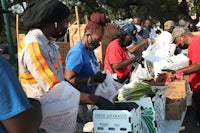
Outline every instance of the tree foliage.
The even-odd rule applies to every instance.
[[[119,19],[119,18],[123,19],[127,18],[131,18],[135,15],[140,15],[145,18],[150,18],[155,22],[159,21],[162,23],[167,20],[170,19],[177,21],[181,18],[189,18],[189,9],[186,0],[182,0],[182,2],[178,4],[178,0],[154,0],[152,1],[142,0],[94,0],[90,1],[86,0],[71,0],[73,1],[66,0],[66,2],[71,8],[73,13],[74,10],[75,9],[73,9],[75,5],[78,5],[79,9],[79,18],[83,18],[84,14],[89,16],[92,12],[99,11],[105,13],[107,17],[111,20]],[[75,18],[74,14],[72,18]],[[196,1],[200,1],[200,0],[196,0]]]
[[[195,12],[199,14],[200,10],[200,0],[192,0],[190,1],[194,1],[194,6],[190,12],[189,13],[188,7],[188,3],[187,5],[186,0],[182,0],[182,2],[178,4],[178,0],[126,0],[60,0],[66,3],[70,8],[72,13],[72,21],[74,21],[76,16],[75,15],[75,8],[73,8],[77,5],[79,9],[79,14],[80,22],[84,24],[84,17],[85,15],[90,16],[92,12],[94,12],[98,11],[104,13],[110,20],[119,19],[131,18],[135,15],[140,15],[144,17],[145,18],[151,18],[154,22],[157,21],[163,22],[169,19],[176,21],[181,18],[188,18],[190,14]],[[7,4],[9,8],[10,7],[17,4],[22,6],[24,8],[22,3],[24,2],[28,2],[30,0],[7,0]]]
[[[188,3],[184,0],[180,3],[178,3],[178,0],[60,0],[66,3],[70,9],[72,14],[71,17],[71,22],[74,22],[76,18],[75,11],[75,6],[78,6],[80,23],[85,23],[85,18],[84,20],[85,15],[89,16],[94,12],[101,12],[105,14],[109,20],[115,20],[120,18],[121,19],[131,18],[136,15],[140,15],[145,18],[151,18],[154,23],[159,21],[162,23],[169,19],[176,21],[181,18],[185,18],[188,19],[190,15],[195,13],[200,14],[200,0],[191,0],[189,1],[194,2],[192,7],[189,11]],[[23,3],[23,2],[27,2],[30,0],[6,0],[8,7],[9,8],[13,6],[15,6],[16,10],[18,9],[17,7],[21,6],[23,10],[25,7]],[[1,17],[0,22],[1,30],[3,25],[2,17],[2,15]],[[15,15],[10,15],[10,19],[13,20],[15,19]],[[10,21],[12,26],[16,25],[15,24],[15,21]],[[20,12],[20,18],[22,14]]]

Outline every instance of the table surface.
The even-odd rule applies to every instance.
[[[187,109],[182,113],[182,117],[181,120],[165,120],[162,125],[163,125],[161,128],[161,132],[164,133],[179,133],[179,131],[185,117],[187,110]]]

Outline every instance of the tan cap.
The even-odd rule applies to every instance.
[[[190,31],[186,28],[181,26],[178,26],[174,28],[172,32],[172,36],[171,43],[173,43],[175,39],[183,34],[183,33],[188,32]]]
[[[169,20],[165,22],[164,25],[164,30],[168,30],[173,27],[175,26],[174,21],[170,20]]]
[[[179,26],[186,27],[190,24],[189,23],[182,19],[180,19],[178,23],[179,23]]]

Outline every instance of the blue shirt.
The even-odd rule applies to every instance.
[[[78,73],[78,77],[83,78],[87,78],[91,76],[94,76],[97,71],[99,71],[100,67],[100,66],[95,56],[93,51],[88,51],[82,43],[83,42],[79,42],[81,41],[77,42],[75,46],[72,47],[68,53],[65,61],[66,63],[66,69],[70,70],[74,72]],[[88,85],[82,85],[79,87],[80,91],[88,93],[92,93],[94,92],[93,90],[95,86],[94,82],[93,84],[86,86]]]
[[[26,110],[32,107],[28,100],[19,82],[15,72],[14,71],[9,63],[0,55],[0,83],[1,81],[0,90],[0,95],[1,93],[0,100],[0,133],[7,133],[1,122],[2,121],[6,120],[13,117]]]

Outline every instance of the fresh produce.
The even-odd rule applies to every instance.
[[[152,94],[152,90],[150,85],[144,82],[136,82],[131,88],[123,89],[118,95],[118,101],[124,101],[137,100],[141,97],[143,96],[147,96],[151,94]]]
[[[167,83],[174,81],[175,76],[173,76],[175,75],[170,72],[164,72],[166,73],[159,74],[156,80],[156,82],[169,82]]]

